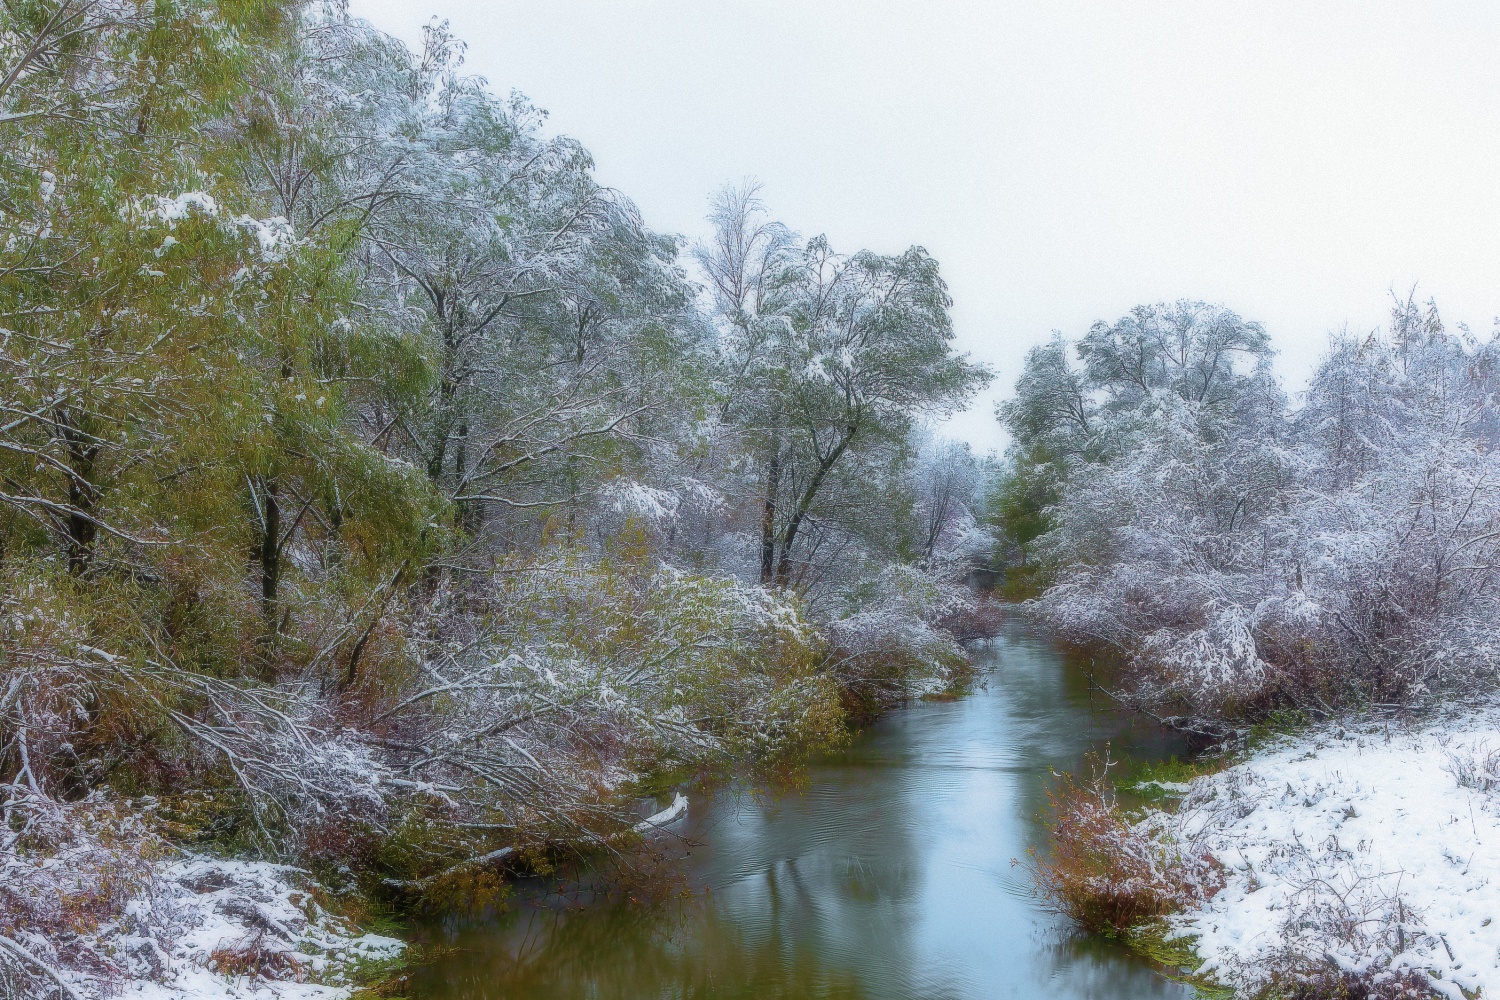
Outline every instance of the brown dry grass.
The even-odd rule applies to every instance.
[[[263,976],[271,980],[303,982],[306,977],[306,969],[295,957],[283,950],[268,946],[264,931],[258,928],[252,930],[239,940],[214,950],[209,959],[215,971],[227,976],[245,976],[252,979]]]
[[[1107,773],[1111,764],[1107,756],[1092,760],[1092,774],[1083,780],[1064,774],[1049,794],[1051,852],[1032,851],[1031,868],[1038,891],[1057,909],[1089,931],[1120,934],[1148,921],[1177,911],[1195,901],[1212,896],[1223,885],[1220,867],[1205,855],[1196,855],[1160,830],[1131,822],[1117,801]]]

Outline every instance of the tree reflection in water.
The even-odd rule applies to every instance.
[[[884,1000],[1012,997],[1111,1000],[1192,996],[1109,942],[1082,938],[1035,903],[1023,868],[1011,866],[1038,839],[1047,773],[1076,766],[1106,741],[1139,756],[1155,756],[1184,749],[1167,736],[1090,698],[1085,676],[1043,636],[1018,623],[982,652],[986,683],[970,698],[893,712],[856,741],[848,753],[815,766],[806,789],[768,800],[727,793],[693,807],[686,824],[695,847],[675,868],[681,881],[677,898],[654,905],[531,896],[496,921],[435,934],[454,950],[416,972],[411,987],[416,1000],[503,1000],[695,998],[823,998]]]

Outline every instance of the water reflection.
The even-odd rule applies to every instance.
[[[1043,636],[1018,623],[983,651],[986,684],[975,695],[957,702],[919,705],[888,715],[840,758],[816,766],[807,790],[768,802],[731,794],[695,804],[686,822],[688,838],[698,845],[681,862],[683,899],[653,908],[620,902],[574,907],[554,897],[528,900],[498,922],[442,934],[456,949],[414,976],[412,994],[421,1000],[542,1000],[546,998],[853,998],[857,999],[1049,997],[1083,1000],[1192,996],[1107,942],[1080,938],[1033,901],[1024,869],[1012,865],[1037,839],[1047,771],[1073,767],[1106,741],[1150,757],[1181,748],[1155,729],[1091,703],[1085,678]]]

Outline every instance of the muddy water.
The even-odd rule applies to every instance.
[[[890,713],[855,742],[848,752],[814,767],[806,790],[769,800],[728,793],[694,805],[676,829],[692,847],[675,866],[684,881],[674,901],[657,906],[579,901],[556,894],[525,899],[496,921],[433,932],[455,949],[414,974],[413,1000],[502,1000],[705,998],[879,998],[1036,998],[1114,1000],[1193,996],[1108,942],[1081,938],[1032,899],[1025,869],[1011,864],[1040,839],[1039,815],[1049,770],[1073,768],[1107,741],[1137,757],[1157,757],[1183,748],[1160,731],[1091,698],[1084,676],[1039,632],[1017,623],[981,651],[982,682],[975,694],[954,702],[920,704]]]

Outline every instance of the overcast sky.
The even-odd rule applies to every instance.
[[[445,17],[469,45],[466,66],[501,91],[518,89],[551,113],[551,127],[580,139],[595,154],[600,180],[634,198],[653,228],[699,237],[709,194],[723,183],[754,175],[775,214],[804,234],[827,233],[836,249],[893,252],[918,242],[937,256],[952,291],[959,346],[996,368],[996,388],[949,427],[984,449],[1003,443],[990,409],[1009,390],[1027,349],[1057,328],[1073,336],[1140,303],[1186,297],[1218,301],[1267,326],[1280,350],[1288,388],[1297,390],[1334,329],[1368,330],[1384,321],[1393,288],[1436,298],[1447,319],[1488,337],[1500,308],[1500,4],[1187,3],[789,2],[570,2],[566,0],[352,0],[353,12],[415,45],[429,16]]]

